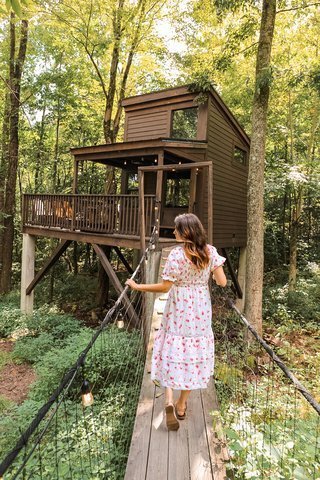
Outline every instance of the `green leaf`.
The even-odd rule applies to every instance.
[[[17,0],[11,0],[11,5],[14,12],[20,17],[22,16],[22,12],[20,2]]]
[[[294,478],[297,480],[308,480],[310,477],[308,473],[307,473],[303,467],[299,466],[294,469]]]
[[[8,12],[11,10],[11,1],[9,0],[5,0],[6,7]]]

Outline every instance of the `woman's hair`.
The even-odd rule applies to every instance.
[[[177,216],[174,221],[176,230],[182,238],[186,252],[195,266],[201,269],[205,268],[209,262],[209,253],[207,247],[206,234],[203,226],[198,217],[191,213],[185,213]]]

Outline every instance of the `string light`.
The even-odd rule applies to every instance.
[[[82,384],[81,389],[82,403],[83,407],[91,406],[92,405],[94,401],[93,396],[91,391],[91,387],[89,381],[85,379]]]
[[[117,327],[120,329],[124,328],[124,322],[123,317],[119,315],[118,319],[117,320]]]

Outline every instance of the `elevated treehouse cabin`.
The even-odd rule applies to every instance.
[[[249,149],[249,138],[213,87],[202,102],[198,103],[199,95],[184,86],[127,98],[123,102],[125,114],[124,142],[71,149],[74,160],[74,172],[73,193],[69,195],[23,195],[23,234],[22,309],[27,312],[32,310],[32,293],[35,285],[72,241],[88,242],[93,245],[114,284],[117,280],[100,245],[106,245],[116,248],[120,256],[119,247],[141,249],[151,233],[153,225],[158,221],[158,249],[174,244],[173,233],[173,221],[176,215],[186,212],[193,212],[198,215],[207,230],[209,241],[219,248],[237,247],[241,249],[240,276],[244,265],[246,240],[247,180]],[[79,166],[80,162],[94,162],[115,167],[121,170],[121,193],[113,195],[94,195],[78,194]],[[60,238],[61,243],[41,271],[34,277],[34,244],[37,236]]]

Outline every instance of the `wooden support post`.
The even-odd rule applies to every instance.
[[[146,247],[145,236],[145,218],[144,197],[144,173],[143,171],[139,171],[138,175],[139,183],[139,213],[140,235],[140,243],[141,255],[143,255],[145,251]]]
[[[158,276],[161,259],[162,252],[153,250],[149,252],[148,259],[146,263],[146,283],[150,283],[153,284],[158,282]],[[153,313],[156,294],[148,292],[150,293],[145,293],[145,307],[144,340],[145,348],[147,348],[149,340]]]
[[[74,158],[74,168],[73,185],[73,194],[77,194],[78,192],[78,166],[79,162],[77,161],[75,157]]]
[[[92,244],[94,250],[98,256],[102,265],[114,287],[118,294],[120,295],[124,290],[105,253],[101,246],[96,244]],[[127,295],[124,295],[123,299],[123,303],[125,307],[129,320],[129,321],[133,321],[133,326],[138,327],[140,323],[140,321],[136,314],[136,313]]]
[[[160,234],[160,230],[162,214],[163,211],[162,206],[163,183],[163,170],[158,170],[157,172],[156,189],[156,205],[158,208],[156,219],[158,219],[157,226],[157,228],[158,232],[156,236],[158,240]],[[158,156],[158,167],[163,166],[164,162],[164,154],[162,151]]]
[[[213,239],[213,173],[212,162],[208,167],[208,220],[208,232],[207,230],[208,238],[208,243],[212,245]]]
[[[196,196],[196,181],[197,177],[196,173],[196,169],[192,168],[190,174],[190,194],[188,212],[190,213],[194,213],[194,209]]]
[[[245,288],[246,268],[247,248],[245,247],[241,247],[240,250],[239,260],[238,273],[238,280],[240,287],[242,291],[242,298],[238,298],[235,303],[238,309],[242,312],[244,311],[245,301]]]
[[[21,279],[21,301],[20,306],[22,313],[32,314],[33,310],[33,306],[34,296],[33,292],[29,295],[27,295],[26,290],[27,286],[34,277],[35,249],[36,237],[28,234],[23,234],[22,258]]]
[[[52,254],[46,261],[44,265],[41,269],[35,276],[32,280],[28,285],[26,289],[26,295],[30,295],[32,291],[39,282],[48,271],[56,262],[65,251],[72,242],[71,240],[62,240],[58,246],[56,248]]]

